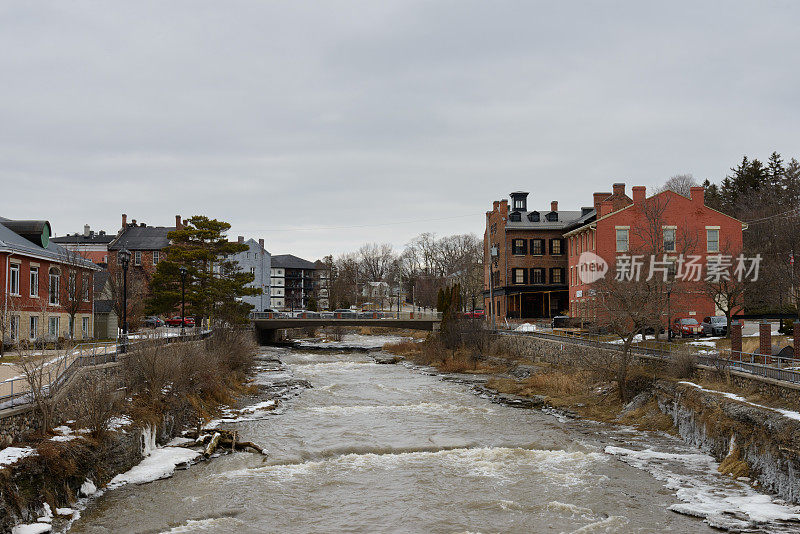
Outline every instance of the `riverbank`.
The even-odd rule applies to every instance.
[[[793,396],[772,394],[755,384],[745,388],[722,375],[696,370],[686,364],[679,366],[648,365],[645,361],[632,364],[628,372],[628,384],[633,390],[632,400],[623,402],[613,381],[590,365],[581,364],[592,358],[592,348],[571,346],[540,339],[515,337],[495,340],[479,361],[464,351],[446,351],[434,340],[420,344],[403,342],[385,346],[385,350],[421,365],[431,366],[445,373],[453,372],[484,376],[484,389],[493,394],[533,400],[526,405],[551,409],[567,417],[576,417],[613,425],[625,425],[640,431],[661,432],[675,436],[709,454],[718,462],[719,472],[761,491],[773,492],[788,502],[800,503],[800,453],[796,445],[800,436],[800,416]]]
[[[0,532],[37,532],[63,529],[80,516],[80,510],[91,497],[127,484],[139,484],[170,476],[176,468],[187,467],[200,457],[200,452],[173,446],[186,443],[172,439],[220,414],[223,408],[257,389],[245,382],[253,367],[256,346],[249,332],[222,330],[206,341],[155,347],[127,354],[119,366],[87,375],[68,393],[66,402],[53,406],[55,417],[54,427],[43,434],[30,432],[7,449],[0,450]]]

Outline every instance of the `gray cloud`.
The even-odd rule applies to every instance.
[[[388,241],[400,246],[418,232],[482,232],[483,214],[493,200],[521,188],[532,191],[532,204],[546,206],[555,198],[567,209],[590,203],[591,193],[619,180],[654,187],[676,172],[717,180],[745,153],[765,157],[773,150],[799,156],[798,97],[800,42],[795,26],[800,10],[794,2],[416,2],[191,2],[5,2],[0,8],[0,176],[4,217],[49,217],[57,234],[80,230],[84,223],[114,231],[123,212],[152,224],[171,224],[174,214],[205,214],[232,222],[232,233],[266,238],[269,250],[315,257],[352,249],[366,241]],[[436,221],[386,225],[390,222],[444,218]]]

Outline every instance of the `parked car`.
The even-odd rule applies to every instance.
[[[728,324],[726,316],[711,316],[704,318],[701,324],[703,331],[703,335],[712,336],[725,336],[727,333]]]
[[[672,329],[673,336],[687,337],[700,336],[704,330],[695,318],[684,318],[682,319],[675,319]]]
[[[336,309],[333,313],[337,316],[339,316],[344,319],[353,319],[357,318],[357,313],[350,309]]]
[[[195,322],[194,317],[188,316],[182,319],[180,316],[173,316],[175,317],[168,318],[165,322],[167,326],[173,327],[177,327],[181,326],[182,321],[183,322],[183,326],[188,327],[195,327]]]
[[[154,316],[149,316],[144,319],[143,324],[146,327],[152,328],[156,328],[164,326],[165,322],[161,318]]]
[[[464,313],[464,316],[468,318],[484,318],[485,316],[485,311],[481,309],[475,309],[475,310],[468,312]]]
[[[320,318],[325,319],[333,319],[335,316],[334,312],[326,311],[320,313]]]

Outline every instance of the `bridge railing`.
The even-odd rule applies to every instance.
[[[399,313],[395,311],[364,311],[348,310],[350,311],[327,312],[250,312],[250,320],[273,320],[277,319],[284,320],[288,319],[293,320],[306,320],[310,319],[329,320],[352,320],[356,319],[367,320],[416,320],[437,321],[441,320],[441,313],[430,311],[404,311]]]

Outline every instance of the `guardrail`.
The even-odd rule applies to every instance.
[[[82,343],[73,347],[45,362],[41,374],[41,388],[48,395],[55,393],[66,383],[79,368],[117,362],[120,355],[135,350],[139,350],[155,345],[198,340],[209,337],[211,330],[182,335],[149,335],[133,334],[129,335],[127,341]],[[23,374],[0,382],[0,410],[32,403],[30,386],[27,378]],[[34,352],[30,355],[46,357],[43,353]]]
[[[326,320],[350,320],[357,319],[372,320],[376,319],[387,320],[432,320],[436,321],[441,320],[441,312],[424,311],[404,312],[399,313],[388,311],[354,311],[334,312],[250,312],[250,320],[294,319],[301,320],[315,319]]]
[[[800,384],[800,359],[791,357],[766,355],[726,350],[721,350],[684,343],[673,343],[654,340],[635,343],[630,347],[631,353],[650,359],[671,360],[677,352],[692,354],[699,364],[722,370],[733,370],[792,384]],[[556,332],[552,333],[538,332],[498,332],[503,335],[535,337],[608,350],[623,351],[622,343],[611,342],[603,336],[574,332]]]

